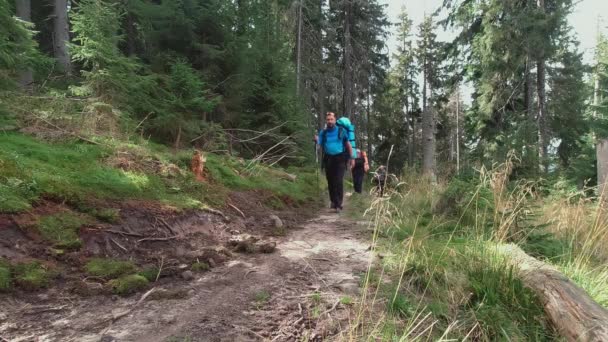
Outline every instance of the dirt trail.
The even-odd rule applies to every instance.
[[[340,332],[347,328],[349,317],[352,313],[350,307],[339,301],[356,300],[359,289],[359,277],[367,268],[370,258],[365,224],[355,222],[324,209],[320,215],[277,241],[277,251],[271,254],[238,254],[229,262],[206,273],[198,274],[194,280],[165,286],[164,290],[177,291],[185,295],[177,299],[155,298],[155,293],[134,307],[142,295],[125,298],[100,296],[91,298],[66,297],[63,303],[41,312],[36,306],[44,302],[46,294],[41,294],[40,303],[10,302],[6,313],[0,313],[0,336],[11,341],[258,341],[302,341],[339,340]],[[112,323],[112,316],[133,308],[129,314]]]

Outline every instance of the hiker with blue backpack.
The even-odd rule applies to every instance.
[[[334,112],[328,112],[326,115],[326,128],[320,131],[318,135],[315,139],[316,143],[320,145],[323,153],[322,166],[325,170],[328,186],[329,195],[332,209],[339,213],[343,208],[343,201],[344,191],[343,180],[347,165],[351,171],[353,169],[356,156],[354,148],[354,129],[347,118],[342,118],[338,121]]]

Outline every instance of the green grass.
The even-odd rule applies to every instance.
[[[344,305],[348,305],[349,306],[354,304],[354,301],[352,297],[348,296],[344,296],[340,298],[340,303]]]
[[[264,289],[258,291],[254,293],[253,304],[258,310],[260,309],[270,300],[271,296],[270,292]]]
[[[17,264],[13,267],[14,279],[15,283],[20,287],[26,290],[36,290],[50,286],[51,280],[56,274],[53,270],[37,261],[30,262]]]
[[[11,272],[9,263],[2,258],[0,258],[0,292],[8,291],[11,287],[11,283],[12,281],[11,276]]]
[[[63,249],[77,249],[81,247],[82,243],[78,235],[78,229],[87,222],[82,216],[70,213],[60,213],[42,217],[36,226],[37,229],[45,240],[52,242],[56,248]]]
[[[127,295],[132,294],[146,288],[149,282],[144,276],[136,274],[119,277],[121,278],[111,280],[108,284],[112,287],[113,293],[121,295]]]
[[[100,277],[110,279],[116,278],[121,276],[135,271],[135,266],[132,262],[128,261],[124,261],[112,259],[95,258],[95,259],[90,260],[85,266],[86,273],[92,276]]]
[[[446,193],[413,180],[411,187],[393,195],[390,199],[368,201],[371,206],[369,218],[375,220],[376,252],[385,255],[362,280],[370,296],[362,298],[361,311],[380,301],[384,303],[386,314],[375,315],[363,314],[363,321],[372,324],[359,332],[362,339],[403,340],[461,340],[470,333],[469,338],[484,341],[504,340],[533,341],[551,341],[557,338],[548,321],[538,299],[514,274],[506,262],[488,252],[489,229],[495,226],[488,212],[495,204],[488,202],[492,197],[489,191],[476,192],[475,186],[460,181]],[[547,258],[557,258],[562,252],[563,244],[548,237],[529,234],[526,241],[530,249]],[[412,338],[431,325],[433,327],[417,338]]]
[[[258,165],[253,172],[248,172],[248,162],[226,156],[208,155],[206,166],[211,178],[209,183],[196,182],[188,170],[191,152],[185,151],[176,154],[166,147],[152,144],[141,146],[129,143],[108,141],[103,145],[93,145],[76,142],[50,143],[40,141],[28,136],[16,133],[0,134],[0,194],[0,212],[17,212],[29,209],[34,202],[43,196],[65,201],[102,220],[113,222],[119,217],[115,210],[99,208],[86,209],[87,198],[112,200],[135,199],[154,200],[180,208],[195,208],[205,205],[219,206],[224,204],[230,190],[270,190],[276,197],[272,204],[279,209],[288,204],[302,204],[317,198],[315,169],[297,169],[298,176],[295,183],[276,176],[277,170]],[[175,164],[182,169],[182,174],[169,175],[151,170],[145,172],[125,171],[108,166],[104,161],[113,156],[117,150],[127,151],[139,160],[157,159],[162,165]]]

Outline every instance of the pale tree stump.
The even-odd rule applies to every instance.
[[[206,160],[206,158],[200,151],[196,150],[195,149],[191,162],[191,170],[194,174],[197,181],[202,182],[206,181],[205,180],[204,173],[203,173]]]

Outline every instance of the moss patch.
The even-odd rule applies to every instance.
[[[191,269],[192,271],[199,272],[207,271],[211,268],[210,267],[207,263],[203,262],[196,262],[192,264]]]
[[[112,259],[96,258],[91,260],[85,265],[85,269],[88,274],[94,276],[110,279],[116,278],[126,274],[131,273],[135,271],[135,266],[132,262],[128,261],[124,261]]]
[[[11,287],[11,276],[10,265],[5,260],[0,258],[0,292],[9,290]]]
[[[51,269],[37,261],[18,264],[14,267],[14,280],[18,286],[26,290],[35,290],[46,287],[50,284],[51,278],[56,274]]]
[[[44,239],[53,243],[56,248],[63,249],[77,249],[81,247],[82,243],[78,235],[78,230],[87,221],[82,217],[72,213],[61,213],[53,215],[47,216],[41,218],[36,227]]]
[[[158,268],[154,266],[149,266],[151,267],[146,267],[138,273],[140,275],[147,279],[149,282],[153,282],[156,281],[156,280],[159,270]]]
[[[137,274],[132,274],[134,275],[129,275],[116,279],[110,281],[109,283],[112,288],[113,292],[120,295],[126,295],[134,293],[144,288],[148,285],[149,281],[144,276]]]

